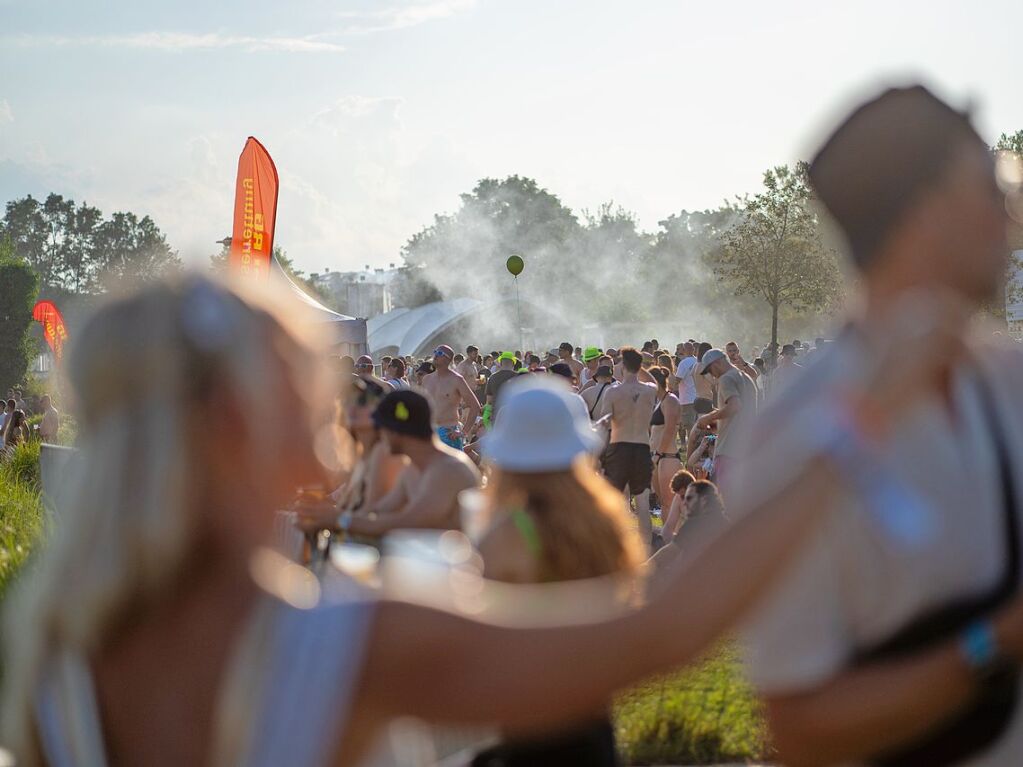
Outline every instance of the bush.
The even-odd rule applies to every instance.
[[[41,489],[40,456],[41,443],[37,440],[32,439],[18,444],[11,454],[5,458],[0,466],[0,480],[5,480],[10,484],[22,484],[38,493]]]
[[[742,674],[742,665],[733,646],[725,645],[712,654],[701,664],[689,670],[656,678],[622,695],[615,704],[615,725],[619,748],[626,764],[706,764],[763,760],[770,756],[766,726],[757,700]]]

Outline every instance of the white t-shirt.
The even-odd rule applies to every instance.
[[[678,398],[681,404],[685,405],[692,404],[696,397],[696,387],[694,379],[695,372],[698,362],[695,356],[684,357],[679,363],[675,375],[679,382]]]
[[[1004,568],[1003,509],[991,432],[975,367],[957,371],[952,397],[958,416],[952,420],[937,401],[919,404],[900,421],[879,459],[924,502],[918,507],[877,509],[852,496],[830,515],[765,601],[751,614],[744,631],[750,679],[763,694],[782,694],[815,688],[843,670],[855,653],[887,639],[924,612],[956,597],[982,593],[994,587]],[[761,497],[771,492],[776,478],[808,458],[814,441],[811,432],[842,389],[866,367],[860,345],[851,336],[833,344],[764,410],[748,455],[738,465],[733,492]],[[1004,348],[977,355],[991,363],[983,378],[994,393],[1018,488],[1023,486],[1023,354]],[[1009,729],[992,749],[967,764],[986,767],[1023,764],[1023,708],[1019,706]]]

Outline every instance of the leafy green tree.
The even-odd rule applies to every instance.
[[[33,321],[32,311],[38,296],[38,278],[31,266],[15,254],[12,240],[6,235],[0,238],[0,391],[5,391],[10,387],[23,381],[34,353],[35,346],[30,337],[30,329]]]
[[[133,213],[116,212],[96,228],[94,238],[95,257],[98,284],[105,289],[121,284],[146,282],[158,279],[182,268],[176,252],[172,250],[161,231],[148,215],[140,219]]]
[[[1005,150],[1012,151],[1023,158],[1023,129],[1011,134],[1004,133],[1001,135],[994,148],[997,150]]]
[[[840,275],[836,254],[822,242],[818,218],[814,209],[805,163],[800,163],[794,168],[779,166],[764,172],[764,192],[737,201],[738,221],[723,234],[720,247],[709,258],[715,274],[738,295],[756,295],[768,304],[771,311],[771,342],[777,344],[779,311],[785,307],[800,311],[823,309],[833,301],[840,288]]]
[[[474,296],[484,299],[507,294],[513,283],[505,268],[506,259],[513,254],[523,255],[527,266],[519,281],[523,298],[541,302],[560,289],[569,289],[578,277],[573,260],[569,257],[580,231],[580,225],[573,213],[554,195],[539,186],[533,179],[512,176],[502,180],[487,178],[478,182],[471,193],[461,194],[461,207],[455,214],[435,216],[433,223],[414,235],[403,248],[402,255],[407,266],[428,281],[444,297]],[[430,297],[428,292],[420,292],[422,298]]]

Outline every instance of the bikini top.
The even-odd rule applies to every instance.
[[[661,407],[663,399],[657,403],[650,420],[650,426],[663,426],[665,423],[664,415]]]

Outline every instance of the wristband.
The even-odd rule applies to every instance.
[[[993,625],[989,620],[978,620],[968,626],[960,636],[959,645],[960,653],[973,673],[983,679],[989,678],[1001,668],[1001,655]]]
[[[353,515],[350,510],[346,510],[338,517],[338,526],[341,531],[346,534],[348,533],[351,526]]]

